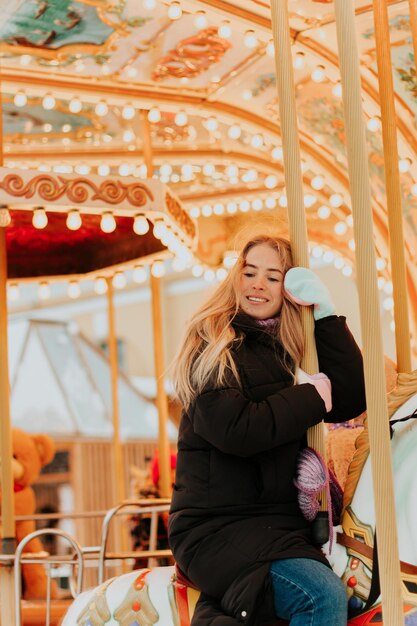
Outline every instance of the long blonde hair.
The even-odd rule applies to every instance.
[[[174,364],[173,377],[177,395],[186,409],[196,396],[204,390],[208,383],[214,388],[223,387],[230,372],[238,384],[240,384],[239,374],[231,351],[232,345],[241,340],[231,324],[239,308],[240,276],[245,265],[248,252],[254,247],[261,244],[267,244],[278,253],[283,274],[293,266],[290,243],[284,238],[261,235],[247,242],[240,254],[236,263],[228,275],[208,300],[192,317],[186,330],[185,336]],[[277,337],[284,348],[283,367],[293,375],[302,358],[304,343],[299,307],[290,301],[283,290],[283,300]]]

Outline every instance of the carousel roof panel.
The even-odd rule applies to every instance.
[[[8,168],[37,167],[55,174],[87,171],[123,179],[125,174],[143,177],[147,152],[153,156],[153,176],[169,185],[190,214],[200,219],[198,257],[208,264],[218,264],[232,244],[236,229],[264,217],[270,208],[285,213],[286,199],[271,23],[270,0],[75,0],[49,0],[22,2],[9,3],[0,17],[0,53],[2,60],[4,159]],[[335,247],[351,263],[354,246],[351,218],[334,3],[327,0],[291,0],[288,4],[309,240],[326,248]],[[409,270],[416,257],[417,203],[417,93],[408,0],[387,1],[394,77],[402,192]],[[370,0],[355,0],[364,114],[368,126],[369,162],[378,255],[388,264],[387,220],[373,4]]]

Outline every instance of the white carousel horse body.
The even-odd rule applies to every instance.
[[[171,582],[174,572],[174,566],[157,567],[152,570],[137,570],[111,579],[98,586],[79,595],[68,610],[62,622],[62,626],[129,626],[133,624],[141,626],[180,626],[176,614],[176,603],[174,599],[174,590]]]
[[[394,486],[400,561],[404,561],[413,565],[417,565],[417,470],[417,417],[410,420],[392,425],[394,432],[391,442],[392,457],[394,474]],[[369,456],[364,465],[350,506],[359,520],[364,524],[371,526],[375,531],[375,517],[374,496],[372,486],[371,461]],[[335,535],[331,555],[327,544],[323,547],[336,573],[341,576],[345,570],[348,558],[345,547],[337,544]],[[417,407],[417,394],[415,394],[400,407],[392,416],[391,421],[410,415]],[[338,527],[334,529],[334,535],[342,529]]]

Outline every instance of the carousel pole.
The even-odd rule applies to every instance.
[[[288,17],[287,0],[271,0],[272,25],[275,49],[275,62],[284,165],[285,182],[288,201],[288,219],[293,258],[295,265],[309,267],[308,239],[304,205],[302,172],[295,95],[295,91]],[[319,370],[314,335],[314,323],[312,311],[303,306],[301,310],[305,341],[305,352],[302,364],[303,369],[309,373],[315,373]],[[308,443],[324,457],[325,451],[323,425],[322,423],[308,430]],[[321,511],[327,510],[327,499],[324,491],[321,497]]]
[[[409,0],[410,17],[410,21],[412,38],[413,45],[414,61],[414,67],[416,67],[417,61],[417,0]]]
[[[347,151],[356,247],[357,278],[362,332],[371,464],[373,477],[376,525],[378,537],[378,557],[384,622],[390,626],[403,626],[404,622],[395,510],[388,413],[386,400],[384,366],[375,259],[368,157],[362,104],[358,49],[355,28],[355,13],[354,0],[335,0],[335,10],[346,127]]]
[[[161,284],[160,279],[151,274],[150,279],[152,298],[153,337],[155,361],[155,371],[157,387],[158,429],[158,441],[160,476],[160,496],[164,498],[170,498],[172,489],[171,485],[170,454],[170,449],[167,431],[168,417],[168,401],[164,386],[164,370],[165,372],[163,345],[163,332],[161,298]],[[143,152],[145,162],[147,169],[147,176],[152,178],[153,172],[153,154],[151,138],[151,130],[150,123],[147,116],[147,111],[141,109],[140,113],[142,126]]]
[[[126,498],[125,487],[122,446],[120,436],[119,394],[118,393],[118,376],[117,341],[115,324],[114,301],[114,294],[112,281],[111,277],[106,279],[107,285],[108,319],[108,335],[109,355],[111,375],[112,418],[113,424],[113,437],[112,441],[113,449],[113,456],[115,467],[115,489],[116,501],[119,505]]]
[[[11,431],[9,375],[8,362],[8,323],[7,300],[7,262],[6,239],[6,226],[0,224],[0,453],[1,465],[0,469],[1,497],[2,555],[15,554],[16,546],[14,512],[14,499],[12,463],[12,444]],[[13,566],[0,565],[0,607],[1,625],[14,624],[15,620],[14,583]],[[1,97],[0,90],[0,166],[3,166],[3,135]]]
[[[403,229],[400,180],[398,161],[397,131],[390,47],[390,35],[387,5],[385,0],[373,0],[376,46],[382,125],[386,190],[388,215],[391,265],[393,288],[396,349],[398,372],[409,373],[412,369],[411,360],[410,335],[406,278],[405,251]],[[410,6],[416,3],[410,0]]]

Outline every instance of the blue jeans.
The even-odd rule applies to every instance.
[[[305,558],[294,558],[273,561],[270,570],[273,588],[275,611],[278,618],[289,620],[291,626],[347,626],[347,597],[345,587],[337,575],[328,567],[321,562]]]

